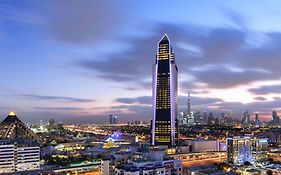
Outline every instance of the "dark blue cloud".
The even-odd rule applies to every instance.
[[[266,99],[266,98],[262,96],[257,96],[259,97],[255,97],[255,99],[261,101],[265,101]]]
[[[162,33],[168,33],[170,37],[175,53],[180,75],[188,75],[194,78],[189,84],[200,82],[206,83],[209,87],[216,88],[228,88],[240,85],[244,85],[259,80],[271,80],[281,77],[281,72],[278,65],[279,59],[281,55],[275,36],[279,34],[264,34],[271,38],[268,42],[271,47],[246,47],[246,43],[248,32],[234,28],[222,28],[206,29],[198,27],[166,24],[159,24],[157,29],[148,37],[130,38],[126,41],[131,44],[131,48],[117,54],[109,54],[102,59],[104,61],[98,61],[94,59],[87,59],[79,61],[78,65],[83,69],[102,78],[120,82],[130,82],[127,84],[136,87],[136,83],[143,89],[143,81],[151,77],[152,67],[155,58],[157,43]],[[201,55],[194,55],[186,48],[179,46],[178,43],[185,43],[189,45],[198,47]],[[214,67],[208,69],[204,68],[199,71],[194,69],[199,67],[210,65]],[[231,69],[225,65],[239,69],[239,71]],[[185,80],[179,79],[180,83]],[[266,58],[270,60],[265,62]]]
[[[114,100],[117,102],[128,104],[136,103],[143,104],[152,104],[152,97],[148,96],[139,96],[141,97],[131,98],[118,98]]]
[[[106,1],[99,1],[85,0],[81,1],[69,0],[60,0],[62,1],[45,2],[41,10],[45,13],[41,14],[45,20],[45,27],[50,31],[53,36],[60,41],[79,44],[86,42],[99,41],[107,39],[115,35],[121,29],[119,28],[124,26],[125,19],[124,15],[131,3],[127,2],[125,7],[124,2]]]
[[[253,88],[249,89],[249,91],[255,94],[262,95],[273,93],[277,94],[281,94],[281,85],[273,85],[269,86],[262,86],[258,88]]]
[[[207,83],[209,87],[214,88],[228,88],[233,87],[238,85],[247,84],[254,81],[271,79],[272,75],[266,72],[262,72],[248,69],[239,71],[234,71],[229,68],[228,68],[223,65],[219,65],[217,66],[212,67],[214,68],[204,70],[196,71],[192,71],[192,74],[196,77],[197,81],[204,82],[202,83]]]

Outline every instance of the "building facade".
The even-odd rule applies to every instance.
[[[236,137],[228,137],[227,140],[227,159],[229,163],[239,164],[243,164],[244,162],[248,162],[253,163],[265,160],[267,158],[267,154],[268,142],[267,138],[259,138],[248,136],[246,136],[242,137],[238,136]]]
[[[117,116],[115,115],[110,114],[109,117],[109,124],[117,124]]]
[[[1,141],[0,144],[0,174],[5,173],[11,173],[20,172],[33,171],[40,170],[40,150],[39,146],[27,144],[25,143],[18,144],[16,143],[12,143],[8,141]]]
[[[120,167],[116,167],[115,170],[115,174],[118,175],[143,175],[148,174],[167,175],[182,175],[182,163],[180,160],[172,159],[171,160],[155,161],[142,161],[132,162]]]
[[[279,116],[278,116],[276,111],[273,111],[272,114],[272,118],[271,125],[275,126],[279,126],[280,124],[280,120]]]
[[[10,173],[15,171],[15,167],[14,154],[14,145],[12,144],[1,143],[0,148],[0,174],[3,173]]]
[[[216,140],[204,140],[198,139],[196,140],[192,140],[191,143],[191,151],[194,152],[204,152],[219,151],[220,147],[219,147],[220,142]]]
[[[248,111],[246,110],[243,114],[242,123],[243,127],[248,127],[250,124],[250,115]]]
[[[114,174],[114,170],[110,164],[111,162],[111,160],[103,160],[101,161],[101,165],[100,174],[103,175],[109,175]]]
[[[153,119],[151,124],[152,134],[151,145],[159,145],[174,146],[177,144],[178,136],[177,105],[178,97],[178,79],[177,77],[178,73],[178,69],[175,63],[174,53],[173,52],[167,35],[164,35],[158,44],[158,52],[156,57],[156,61],[153,67]]]

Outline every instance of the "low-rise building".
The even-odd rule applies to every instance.
[[[246,136],[240,137],[242,136],[239,136],[235,137],[228,137],[227,140],[227,159],[229,163],[239,164],[243,164],[245,162],[255,163],[256,162],[265,160],[267,157],[267,153],[268,145],[267,138],[258,138],[250,136]]]
[[[131,175],[150,174],[169,175],[175,174],[180,175],[182,174],[182,167],[181,162],[180,160],[172,159],[166,159],[168,160],[163,160],[155,161],[151,160],[145,161],[146,160],[138,161],[133,161],[129,163],[122,166],[118,167],[115,168],[115,174],[118,175]]]
[[[115,174],[120,175],[130,175],[149,174],[158,174],[169,175],[174,174],[181,175],[182,173],[182,164],[181,160],[172,158],[172,157],[166,155],[166,150],[158,149],[151,148],[151,149],[144,148],[141,152],[138,152],[134,153],[138,156],[132,156],[133,158],[129,160],[128,159],[128,163],[121,166],[117,166],[115,169]]]
[[[215,140],[211,140],[195,139],[197,140],[192,140],[191,143],[191,148],[192,152],[206,152],[215,151],[219,151],[219,141]]]

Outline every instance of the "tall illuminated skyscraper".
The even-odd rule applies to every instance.
[[[168,36],[165,34],[159,42],[158,45],[158,52],[156,57],[156,61],[153,67],[153,111],[152,130],[151,145],[166,145],[170,147],[177,145],[178,135],[177,107],[178,95],[178,79],[177,77],[178,73],[178,69],[175,63],[174,53],[173,53]]]

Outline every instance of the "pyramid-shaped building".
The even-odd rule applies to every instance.
[[[13,140],[16,138],[33,139],[37,139],[37,135],[31,130],[18,118],[14,112],[11,112],[0,124],[0,139],[6,139]]]

